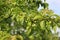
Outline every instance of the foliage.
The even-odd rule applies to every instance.
[[[51,28],[55,30],[56,30],[57,25],[59,28],[60,26],[60,16],[59,16],[55,14],[54,13],[53,11],[48,9],[48,3],[44,2],[44,3],[40,0],[35,1],[37,0],[0,0],[0,40],[52,40],[53,36],[52,35]],[[39,8],[39,4],[40,5],[44,8],[39,11],[36,10]]]

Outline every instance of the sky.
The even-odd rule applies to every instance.
[[[52,9],[54,12],[55,13],[59,15],[60,15],[60,0],[47,0],[47,1],[49,4],[49,9]]]

